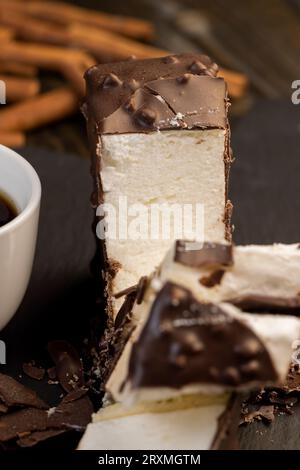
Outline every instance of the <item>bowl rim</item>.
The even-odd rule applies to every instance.
[[[32,214],[37,210],[40,204],[41,196],[41,183],[39,177],[37,173],[30,163],[23,157],[19,154],[13,150],[0,144],[0,159],[2,154],[3,154],[16,161],[16,162],[22,169],[29,179],[31,183],[31,195],[29,200],[25,208],[11,221],[0,228],[0,237],[8,232],[12,232],[29,219]]]

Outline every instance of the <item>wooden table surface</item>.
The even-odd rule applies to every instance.
[[[272,99],[290,97],[292,80],[300,79],[300,0],[184,0],[101,0],[78,0],[71,3],[93,8],[100,8],[104,11],[127,15],[133,15],[152,20],[156,24],[157,34],[155,44],[173,52],[200,51],[209,54],[221,65],[246,73],[251,83],[249,93],[242,99],[232,104],[231,115],[233,126],[238,121],[239,117],[249,111],[255,102],[262,98]],[[84,120],[79,114],[73,118],[31,133],[28,139],[28,144],[56,150],[76,153],[84,157],[89,156]],[[48,75],[43,78],[44,88],[48,88],[60,78]]]

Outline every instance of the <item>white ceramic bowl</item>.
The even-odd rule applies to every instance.
[[[36,244],[41,194],[41,186],[39,178],[37,174],[30,164],[23,158],[15,152],[0,144],[0,192],[2,191],[10,197],[17,207],[19,212],[18,216],[9,223],[0,228],[0,330],[5,326],[15,313],[21,302],[27,288],[32,268]]]

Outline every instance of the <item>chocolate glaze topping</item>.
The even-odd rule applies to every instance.
[[[231,240],[231,227],[230,222],[232,207],[231,203],[227,201],[229,170],[232,159],[230,148],[230,134],[227,118],[228,102],[226,85],[222,79],[216,77],[218,69],[217,65],[207,56],[196,54],[180,54],[156,59],[142,60],[131,60],[115,63],[98,65],[91,68],[85,73],[86,85],[86,97],[81,109],[87,121],[88,136],[92,152],[91,170],[94,182],[94,186],[91,201],[94,208],[105,201],[100,173],[103,145],[102,134],[111,134],[141,132],[145,133],[160,130],[168,130],[216,128],[224,129],[226,135],[224,153],[225,200],[226,206],[224,213],[225,231],[226,239]],[[112,269],[112,260],[108,259],[105,242],[97,239],[97,260],[101,259],[106,273],[105,281],[109,299],[113,279],[116,269]],[[114,363],[115,359],[113,351],[120,348],[111,348],[106,345],[102,349],[101,355],[106,357],[103,361],[104,369],[108,369],[107,364]],[[107,337],[112,338],[115,328],[111,305],[108,300]],[[120,322],[129,315],[118,315]],[[121,342],[118,335],[116,343],[124,344],[124,337]],[[131,306],[128,299],[125,311]]]
[[[243,310],[250,312],[260,313],[261,312],[285,314],[300,316],[300,296],[290,297],[279,297],[263,295],[254,294],[250,295],[245,295],[226,300]]]
[[[242,322],[232,317],[217,305],[200,303],[195,299],[190,291],[172,283],[167,283],[162,289],[154,302],[147,322],[138,340],[133,346],[132,352],[129,364],[129,380],[133,388],[144,387],[166,387],[177,388],[196,383],[225,385],[237,387],[253,381],[265,382],[277,380],[277,375],[268,352],[262,342],[250,328]]]
[[[218,67],[206,56],[195,54],[182,54],[175,56],[171,56],[155,59],[127,61],[115,63],[97,65],[89,69],[85,75],[87,90],[86,102],[84,106],[84,111],[88,116],[88,120],[96,126],[99,133],[104,134],[143,132],[172,129],[217,128],[227,129],[227,92],[224,80],[216,77]]]
[[[174,261],[189,267],[195,268],[217,266],[233,266],[233,254],[232,245],[213,243],[206,242],[202,244],[199,244],[199,248],[197,247],[197,243],[178,240],[176,241]]]

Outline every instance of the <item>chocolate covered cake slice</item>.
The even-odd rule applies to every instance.
[[[227,114],[228,104],[226,86],[222,78],[216,78],[217,67],[208,57],[196,54],[183,54],[148,60],[127,61],[118,63],[96,65],[86,72],[87,91],[83,111],[86,117],[90,143],[93,154],[92,168],[94,180],[93,203],[95,207],[103,203],[116,209],[117,217],[117,227],[114,236],[109,235],[102,247],[105,260],[105,276],[109,292],[110,313],[114,319],[122,302],[114,299],[113,295],[135,284],[141,276],[150,274],[159,263],[174,239],[179,238],[178,224],[174,224],[174,229],[165,237],[160,230],[153,235],[152,219],[143,220],[142,227],[147,233],[139,237],[131,236],[129,225],[137,209],[143,207],[150,219],[153,206],[166,207],[172,211],[176,203],[181,209],[186,205],[191,205],[193,212],[191,217],[193,229],[197,227],[196,215],[198,204],[202,205],[204,212],[203,234],[205,239],[221,242],[231,237],[230,217],[231,205],[227,198],[228,173],[231,160]],[[194,239],[194,234],[184,233],[185,238]],[[100,209],[98,213],[99,218],[108,212]],[[98,236],[101,229],[102,225],[98,225]]]
[[[168,281],[157,288],[157,283],[151,281],[145,293],[143,302],[132,309],[137,324],[107,382],[106,389],[115,401],[129,403],[167,399],[182,395],[199,393],[208,395],[233,390],[247,390],[264,386],[282,383],[286,378],[291,359],[293,341],[299,338],[300,330],[300,319],[289,315],[280,315],[245,313],[229,303],[212,304],[201,301],[196,290],[192,291],[180,285]]]
[[[231,304],[203,302],[198,295],[200,291],[193,287],[193,291],[177,283],[162,280],[158,274],[151,278],[133,305],[131,323],[133,330],[114,366],[105,388],[109,398],[117,403],[106,406],[95,415],[80,444],[79,449],[122,450],[138,449],[188,449],[235,448],[236,444],[231,438],[237,434],[241,402],[245,392],[267,385],[279,384],[286,378],[291,358],[293,341],[300,337],[300,319],[289,315],[245,313]],[[227,265],[231,257],[226,250],[222,253],[222,264]],[[210,259],[216,261],[216,253]]]

